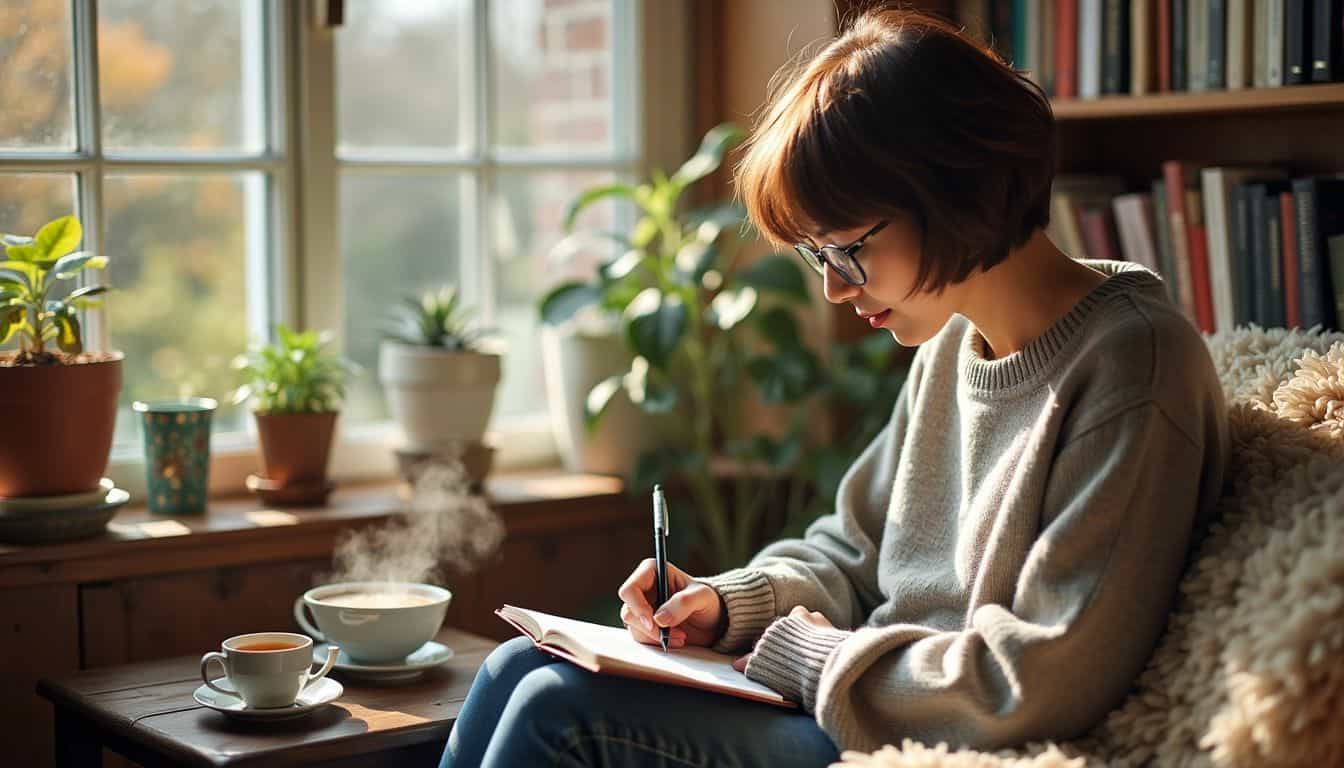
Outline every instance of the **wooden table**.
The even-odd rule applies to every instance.
[[[200,685],[199,655],[86,671],[39,683],[38,692],[54,704],[57,766],[100,766],[103,746],[151,768],[162,766],[355,766],[435,766],[478,668],[497,643],[487,638],[448,628],[436,638],[456,652],[449,662],[411,683],[381,686],[355,682],[332,671],[346,689],[341,699],[299,720],[273,723],[241,723],[195,703],[191,693]]]

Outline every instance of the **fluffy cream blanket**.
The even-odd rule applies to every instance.
[[[1344,335],[1251,327],[1214,335],[1207,340],[1227,397],[1232,448],[1218,518],[1196,551],[1166,633],[1128,699],[1088,736],[1072,742],[1036,744],[992,754],[905,742],[870,754],[847,752],[839,765],[873,768],[1039,768],[1109,766],[1313,766],[1344,766]]]

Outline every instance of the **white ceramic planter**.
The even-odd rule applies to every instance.
[[[489,422],[501,373],[501,356],[497,354],[449,351],[430,347],[414,346],[392,341],[383,341],[380,348],[379,377],[393,417],[403,432],[406,450],[431,452],[459,442],[481,442]]]
[[[558,329],[543,325],[541,338],[546,389],[552,428],[563,465],[568,471],[627,476],[632,474],[640,453],[657,443],[655,420],[634,406],[621,392],[615,395],[593,433],[586,430],[584,407],[589,392],[593,386],[612,375],[623,373],[629,369],[629,355],[618,337],[611,335],[593,335],[566,328]]]

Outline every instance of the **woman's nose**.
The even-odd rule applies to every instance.
[[[851,300],[861,294],[861,289],[848,283],[834,269],[828,265],[823,270],[823,290],[825,298],[831,303],[838,304]]]

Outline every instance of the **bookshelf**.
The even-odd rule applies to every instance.
[[[1332,83],[1194,93],[1164,93],[1141,96],[1108,96],[1093,100],[1074,99],[1053,101],[1055,118],[1060,122],[1130,118],[1179,116],[1209,116],[1319,109],[1344,111],[1344,83]],[[1337,127],[1344,134],[1344,124]]]

